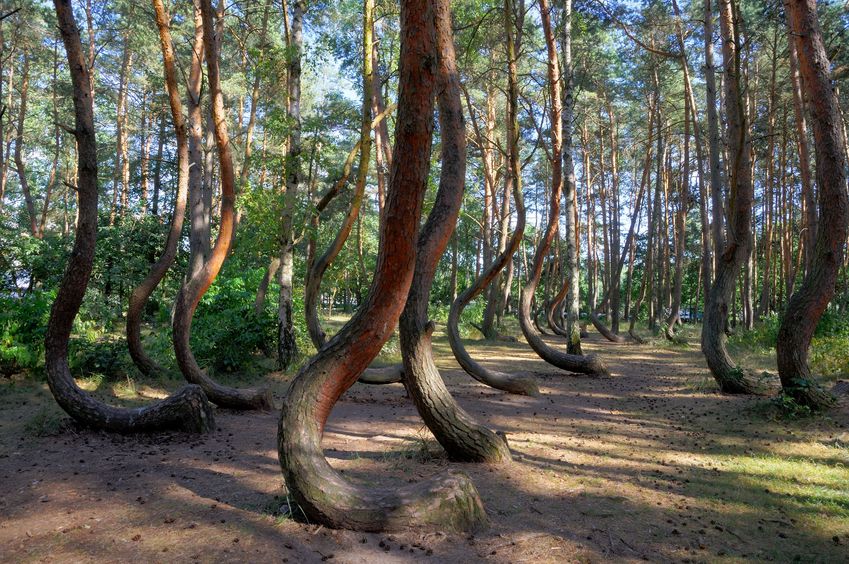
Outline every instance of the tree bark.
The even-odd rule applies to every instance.
[[[712,212],[713,262],[713,271],[716,272],[720,259],[721,250],[725,248],[724,233],[724,210],[722,198],[722,189],[723,185],[720,148],[720,135],[716,93],[717,95],[713,50],[714,16],[710,0],[704,0],[705,73],[706,89],[706,111],[708,126],[709,149],[710,188]]]
[[[808,131],[806,119],[806,106],[802,90],[803,79],[800,75],[799,46],[794,39],[790,17],[787,13],[786,20],[788,35],[788,47],[790,82],[793,98],[796,132],[796,138],[799,161],[799,171],[802,188],[802,207],[804,214],[804,230],[800,240],[803,251],[805,270],[806,274],[811,267],[815,251],[815,245],[817,229],[817,214],[814,191],[810,166],[810,154],[808,140]],[[817,102],[811,99],[812,104]]]
[[[395,148],[380,240],[376,271],[368,297],[355,315],[300,371],[291,384],[283,405],[278,430],[278,452],[287,487],[299,508],[310,521],[333,527],[377,531],[417,527],[438,527],[442,529],[467,529],[482,525],[487,519],[473,483],[463,474],[450,474],[442,479],[399,488],[370,491],[352,484],[328,464],[320,446],[326,421],[336,401],[357,379],[388,339],[404,307],[414,274],[419,221],[426,189],[433,128],[433,107],[436,58],[433,3],[422,0],[404,0],[401,4],[401,50],[399,62],[399,104]],[[396,158],[400,150],[404,151],[405,159]]]
[[[284,210],[281,222],[281,266],[279,273],[278,339],[277,343],[278,361],[279,367],[284,370],[290,366],[298,354],[294,323],[293,306],[294,232],[294,210],[301,177],[301,118],[300,114],[301,92],[301,69],[303,46],[302,24],[307,7],[305,0],[294,0],[293,7],[291,30],[286,42],[289,47],[288,76],[288,106],[287,111],[291,126],[289,137],[289,147],[286,159],[286,191],[284,197]],[[284,13],[286,9],[284,1]]]
[[[308,332],[317,350],[326,342],[326,335],[321,325],[318,314],[318,307],[320,292],[320,288],[324,273],[341,250],[346,239],[337,237],[322,257],[318,261],[314,258],[321,213],[325,210],[332,200],[340,194],[348,179],[352,170],[354,160],[361,146],[361,138],[349,152],[343,166],[341,176],[333,182],[331,187],[320,199],[316,199],[310,218],[310,227],[307,238],[307,278],[305,284],[305,313]],[[377,132],[379,125],[385,121],[385,117],[396,107],[392,105],[372,120],[369,127]],[[374,378],[384,378],[375,373]],[[350,213],[345,217],[350,217]]]
[[[77,386],[68,366],[68,341],[91,275],[96,245],[98,192],[96,143],[89,71],[84,56],[70,0],[54,0],[60,32],[67,52],[73,87],[73,98],[75,114],[75,135],[78,145],[78,176],[79,218],[73,250],[51,311],[45,339],[45,359],[48,385],[59,405],[77,421],[96,428],[122,432],[156,431],[173,429],[194,432],[207,432],[214,429],[214,414],[201,388],[190,384],[165,400],[143,407],[128,409],[112,407],[97,401]]]
[[[450,346],[457,362],[468,374],[483,384],[511,393],[523,395],[538,395],[538,386],[535,379],[526,375],[506,373],[487,369],[474,360],[463,345],[459,330],[459,321],[465,307],[488,287],[504,269],[518,249],[522,241],[526,219],[521,190],[512,182],[517,218],[517,223],[504,251],[499,254],[488,268],[465,290],[452,302],[447,321],[447,334]]]
[[[565,330],[568,335],[567,353],[578,355],[582,354],[580,331],[578,326],[580,302],[579,237],[577,223],[577,188],[573,156],[574,104],[575,106],[572,60],[572,0],[563,0],[561,45],[563,72],[563,174],[565,241],[564,257],[565,279],[564,285],[569,284],[565,299]]]
[[[162,368],[145,353],[141,339],[141,327],[144,308],[150,296],[169,270],[175,259],[184,221],[188,188],[189,160],[186,126],[177,80],[177,74],[174,50],[170,32],[170,16],[166,11],[162,0],[153,0],[156,22],[159,32],[160,45],[162,52],[166,89],[168,93],[172,119],[177,145],[178,177],[177,182],[177,190],[171,223],[163,253],[142,282],[132,291],[127,312],[126,333],[130,355],[138,369],[148,377],[162,372]]]
[[[520,295],[519,318],[523,333],[529,344],[543,360],[564,370],[605,376],[609,372],[596,355],[579,356],[557,351],[544,342],[531,320],[531,303],[542,273],[543,264],[553,239],[558,229],[560,202],[562,191],[562,158],[560,73],[556,49],[551,28],[550,16],[547,1],[540,0],[540,8],[548,53],[548,78],[551,98],[552,162],[552,185],[547,226],[539,242],[527,282]],[[507,17],[507,46],[510,69],[509,80],[509,103],[515,106],[518,95],[518,87],[516,77],[516,56],[513,47],[512,1],[505,0],[505,13]],[[512,127],[508,127],[511,171],[514,184],[521,187],[521,179],[518,148],[518,126],[514,109]]]
[[[725,75],[724,81],[729,153],[728,222],[728,239],[720,254],[716,270],[716,276],[705,306],[701,345],[708,365],[721,390],[727,393],[754,393],[758,391],[757,383],[734,363],[726,348],[726,325],[735,282],[749,253],[753,192],[750,162],[750,145],[751,141],[741,87],[739,23],[736,19],[736,10],[732,0],[720,0],[720,21],[723,40],[723,63]]]
[[[811,105],[811,121],[814,134],[816,161],[816,178],[819,191],[819,212],[824,228],[818,230],[811,263],[804,279],[788,303],[778,333],[776,351],[779,374],[784,392],[798,403],[814,408],[822,408],[833,404],[833,398],[813,381],[807,360],[810,343],[818,322],[833,295],[838,274],[844,258],[849,218],[849,198],[847,194],[846,155],[842,134],[838,100],[833,91],[830,73],[830,64],[824,45],[814,0],[786,0],[785,6],[789,29],[789,41],[794,42],[799,56],[800,67]]]
[[[190,280],[199,273],[211,253],[210,236],[210,210],[207,206],[206,192],[213,189],[205,180],[205,167],[203,145],[203,124],[204,118],[201,104],[204,52],[203,22],[199,2],[195,0],[193,6],[194,33],[190,69],[187,79],[188,151],[190,165],[188,183],[188,201],[190,221],[189,236],[189,267],[187,276]]]
[[[327,338],[320,324],[317,312],[317,303],[322,279],[327,269],[339,254],[348,238],[359,213],[364,198],[371,150],[372,110],[374,77],[372,50],[373,38],[374,0],[365,0],[363,11],[363,61],[362,74],[363,96],[361,115],[361,124],[359,144],[360,156],[355,187],[349,209],[333,241],[326,251],[309,267],[305,287],[305,308],[307,313],[308,331],[317,350],[323,346]]]
[[[21,80],[17,130],[14,155],[14,160],[30,223],[30,232],[35,238],[40,238],[38,223],[34,202],[26,173],[26,168],[23,156],[23,147],[24,129],[29,87],[29,56],[25,54],[23,58],[23,66]]]
[[[436,85],[442,142],[440,184],[434,205],[419,236],[416,254],[416,267],[406,304],[399,321],[400,339],[405,371],[405,385],[420,414],[451,460],[467,462],[509,463],[511,456],[505,440],[477,422],[457,404],[446,387],[433,360],[431,337],[435,324],[427,319],[430,291],[439,261],[455,228],[463,197],[466,168],[466,135],[458,75],[456,66],[449,0],[442,0],[435,4],[437,61]]]
[[[213,22],[214,14],[209,0],[200,0],[203,22],[204,40],[214,132],[219,158],[221,190],[221,204],[219,234],[211,254],[201,270],[180,289],[175,302],[172,337],[177,361],[181,371],[187,380],[203,387],[211,401],[222,407],[237,409],[266,409],[272,406],[271,392],[267,388],[253,389],[235,389],[215,383],[198,365],[190,346],[192,317],[201,298],[219,273],[231,245],[234,225],[235,180],[224,106],[220,83],[219,58]]]

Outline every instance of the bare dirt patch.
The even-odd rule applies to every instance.
[[[453,465],[472,475],[490,515],[491,528],[468,536],[421,530],[389,535],[336,531],[299,521],[298,509],[288,503],[276,456],[277,413],[242,414],[218,410],[218,431],[204,437],[173,434],[122,437],[58,423],[58,411],[45,388],[31,383],[2,384],[0,401],[0,558],[4,561],[155,562],[196,561],[371,562],[466,562],[737,561],[744,559],[787,561],[844,561],[849,559],[849,412],[845,403],[827,415],[798,421],[771,420],[763,398],[726,397],[716,391],[696,347],[667,349],[648,345],[606,345],[593,335],[586,348],[603,355],[614,376],[601,379],[571,376],[545,365],[521,342],[472,343],[471,353],[495,369],[537,373],[542,394],[534,398],[511,396],[481,386],[459,370],[443,340],[436,343],[440,368],[462,406],[508,437],[516,461],[505,466]],[[358,384],[341,400],[332,416],[324,443],[329,462],[348,476],[368,484],[419,481],[450,466],[399,385],[374,387]],[[278,400],[289,378],[281,376],[276,381]],[[153,395],[158,391],[138,385],[137,392]]]

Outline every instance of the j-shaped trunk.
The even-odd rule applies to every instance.
[[[434,324],[428,320],[428,307],[431,289],[438,265],[454,230],[462,203],[466,173],[466,140],[459,81],[456,67],[450,9],[447,0],[436,5],[437,87],[440,131],[442,138],[440,186],[433,207],[420,234],[417,247],[415,272],[404,310],[400,318],[400,340],[405,370],[405,385],[425,423],[446,451],[450,459],[455,461],[500,463],[511,460],[509,449],[502,438],[477,422],[457,404],[445,385],[434,362],[431,341]]]
[[[400,16],[399,101],[395,147],[380,239],[376,270],[368,296],[355,315],[300,371],[291,384],[282,408],[278,430],[278,454],[288,490],[302,512],[311,521],[333,527],[372,531],[428,527],[444,529],[474,529],[486,523],[486,516],[479,497],[469,478],[461,474],[449,473],[439,479],[399,488],[374,490],[354,485],[328,464],[321,447],[321,440],[327,418],[338,399],[358,378],[389,338],[402,312],[413,279],[419,223],[427,184],[433,128],[436,62],[434,9],[448,10],[448,1],[402,0]],[[396,158],[402,150],[405,158]]]
[[[202,387],[211,401],[222,407],[237,409],[267,409],[272,407],[271,393],[267,388],[251,389],[237,389],[218,384],[198,365],[190,346],[192,318],[198,304],[206,291],[218,275],[231,246],[234,226],[235,180],[229,137],[226,124],[227,119],[220,84],[219,57],[213,22],[214,14],[209,0],[201,0],[201,6],[208,77],[215,140],[218,152],[221,189],[221,204],[219,234],[209,258],[199,271],[180,290],[176,299],[172,335],[177,362],[185,378],[190,382]]]
[[[70,0],[55,0],[54,4],[60,31],[67,54],[73,87],[73,99],[75,115],[75,133],[78,151],[78,220],[73,251],[52,307],[45,339],[45,360],[48,384],[58,404],[77,421],[96,428],[121,432],[180,430],[195,432],[207,432],[214,429],[214,413],[202,389],[193,385],[187,386],[168,398],[148,406],[129,409],[112,407],[97,401],[77,386],[68,366],[68,341],[91,275],[96,246],[98,213],[97,150],[89,69],[85,60]]]
[[[804,279],[788,302],[779,330],[776,349],[779,374],[784,392],[799,403],[815,409],[827,407],[834,403],[834,398],[813,380],[807,360],[810,343],[818,322],[834,293],[836,280],[843,262],[849,217],[849,198],[847,194],[846,155],[838,100],[833,89],[829,70],[830,66],[817,16],[817,6],[815,0],[787,0],[785,4],[790,34],[789,40],[795,42],[801,70],[811,107],[811,121],[814,135],[820,223],[823,228],[817,230],[811,261]]]

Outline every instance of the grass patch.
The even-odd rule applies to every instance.
[[[64,417],[54,409],[50,409],[46,407],[42,407],[26,424],[24,428],[25,432],[30,435],[36,437],[48,437],[58,435],[64,427],[65,423]]]

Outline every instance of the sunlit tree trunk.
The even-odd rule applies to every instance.
[[[577,225],[577,189],[573,153],[574,109],[575,103],[572,58],[572,0],[563,0],[560,44],[563,80],[563,175],[565,244],[564,253],[565,283],[569,286],[565,299],[565,329],[569,336],[567,350],[568,354],[582,354],[580,339],[580,330],[578,326],[580,299],[580,272],[578,262],[580,240]]]
[[[757,389],[756,382],[734,363],[726,348],[726,326],[736,279],[749,254],[753,191],[750,162],[750,145],[751,141],[741,85],[740,42],[740,28],[736,6],[733,0],[720,0],[720,21],[723,40],[723,62],[725,77],[724,81],[729,161],[728,214],[728,243],[722,246],[715,279],[706,303],[701,344],[709,367],[721,390],[728,393],[754,393]]]
[[[147,376],[161,375],[162,368],[145,353],[141,339],[141,327],[144,308],[150,296],[164,277],[175,260],[184,222],[189,176],[189,158],[186,126],[178,84],[175,56],[170,31],[170,16],[166,11],[162,0],[153,0],[156,22],[159,32],[160,46],[162,50],[166,89],[168,93],[175,138],[177,142],[177,157],[178,171],[177,188],[171,224],[163,253],[142,282],[131,293],[127,312],[126,333],[130,355],[138,369]]]
[[[78,144],[78,169],[77,190],[79,206],[79,217],[73,250],[52,306],[45,339],[45,362],[48,385],[59,405],[77,421],[96,428],[122,432],[156,431],[169,429],[196,432],[206,432],[214,429],[214,414],[201,388],[193,385],[187,386],[168,398],[148,406],[128,409],[112,407],[97,401],[77,386],[68,366],[68,343],[75,319],[82,303],[91,274],[94,260],[97,235],[98,181],[97,176],[97,150],[90,78],[70,0],[55,0],[54,4],[61,36],[66,50],[73,87],[73,98],[75,117],[74,133]]]
[[[538,244],[527,282],[520,295],[519,320],[525,338],[537,354],[547,362],[564,370],[593,374],[607,374],[607,370],[599,358],[593,355],[573,355],[556,350],[546,344],[531,322],[531,304],[542,273],[543,265],[558,227],[563,178],[562,171],[562,158],[560,69],[551,24],[547,0],[540,0],[540,9],[547,48],[548,60],[547,65],[551,104],[551,125],[552,185],[547,224]],[[509,73],[509,102],[515,109],[517,105],[518,93],[516,62],[516,54],[513,48],[513,10],[511,0],[505,0],[505,12]],[[517,189],[521,186],[520,162],[519,158],[517,113],[514,109],[512,126],[508,125],[508,144],[510,160],[510,171]]]
[[[293,303],[294,237],[294,220],[295,206],[301,178],[301,117],[300,113],[301,95],[301,68],[303,48],[303,17],[308,6],[304,0],[295,0],[293,4],[289,46],[288,77],[288,117],[290,122],[289,147],[286,159],[286,191],[284,197],[284,210],[281,224],[280,259],[281,263],[278,276],[279,290],[278,329],[277,351],[279,368],[284,369],[288,368],[298,355],[295,333]]]
[[[371,128],[372,118],[371,114],[374,82],[371,48],[373,41],[374,0],[365,0],[363,8],[363,33],[362,37],[364,52],[362,70],[363,97],[361,115],[359,148],[360,156],[356,181],[349,209],[333,241],[326,251],[309,267],[305,287],[305,308],[307,312],[308,331],[317,350],[324,345],[326,337],[320,325],[317,312],[317,303],[320,291],[320,285],[325,272],[342,249],[348,238],[358,216],[364,198],[371,151]]]
[[[815,144],[817,185],[819,189],[819,212],[823,228],[818,230],[810,266],[803,281],[788,302],[777,338],[777,363],[784,392],[799,403],[814,408],[823,408],[833,403],[833,398],[813,381],[807,359],[811,340],[819,320],[834,293],[835,283],[844,257],[849,219],[849,196],[847,192],[846,153],[842,135],[838,101],[833,90],[830,73],[830,63],[824,46],[815,0],[787,0],[785,4],[789,29],[789,41],[795,43],[799,58],[799,65],[810,102],[811,118]]]
[[[400,338],[405,371],[405,385],[424,421],[453,461],[497,463],[511,461],[511,456],[505,440],[477,422],[457,404],[446,387],[434,362],[431,339],[435,324],[427,318],[431,288],[440,259],[455,228],[462,203],[466,177],[466,131],[463,117],[460,85],[456,66],[449,4],[448,0],[441,0],[436,7],[436,42],[438,66],[436,80],[440,130],[442,142],[440,184],[433,207],[420,233],[417,246],[415,271],[405,307],[399,320]]]
[[[399,97],[395,149],[375,272],[368,298],[351,319],[300,371],[291,384],[283,405],[278,430],[278,454],[289,494],[310,521],[333,527],[372,531],[437,525],[442,529],[465,529],[479,527],[486,518],[479,497],[470,480],[462,474],[451,474],[434,482],[429,481],[400,488],[373,490],[354,485],[327,463],[320,445],[327,418],[338,399],[357,379],[389,338],[404,307],[414,274],[419,223],[426,188],[432,137],[436,62],[433,2],[405,0],[401,2],[400,24]],[[447,10],[447,2],[436,2],[438,9]],[[397,158],[402,149],[406,158]]]
[[[190,166],[189,171],[188,203],[190,220],[189,237],[189,268],[187,277],[192,278],[201,270],[211,251],[210,240],[210,211],[207,207],[204,191],[211,190],[211,186],[205,186],[205,162],[203,148],[203,126],[204,118],[201,103],[204,53],[203,38],[203,24],[200,9],[199,0],[194,0],[193,8],[194,33],[190,68],[187,80],[188,149]]]
[[[210,99],[214,126],[215,141],[218,150],[221,188],[221,204],[219,233],[214,247],[208,260],[197,274],[180,289],[175,302],[172,335],[177,363],[186,379],[203,387],[211,401],[222,407],[237,409],[265,409],[272,406],[271,392],[266,388],[254,389],[235,389],[216,383],[200,368],[192,352],[190,343],[192,319],[198,304],[206,291],[218,275],[231,245],[234,226],[235,180],[227,122],[220,82],[219,57],[215,30],[213,23],[215,15],[210,4],[210,0],[200,0],[203,23],[204,46],[206,58]]]

